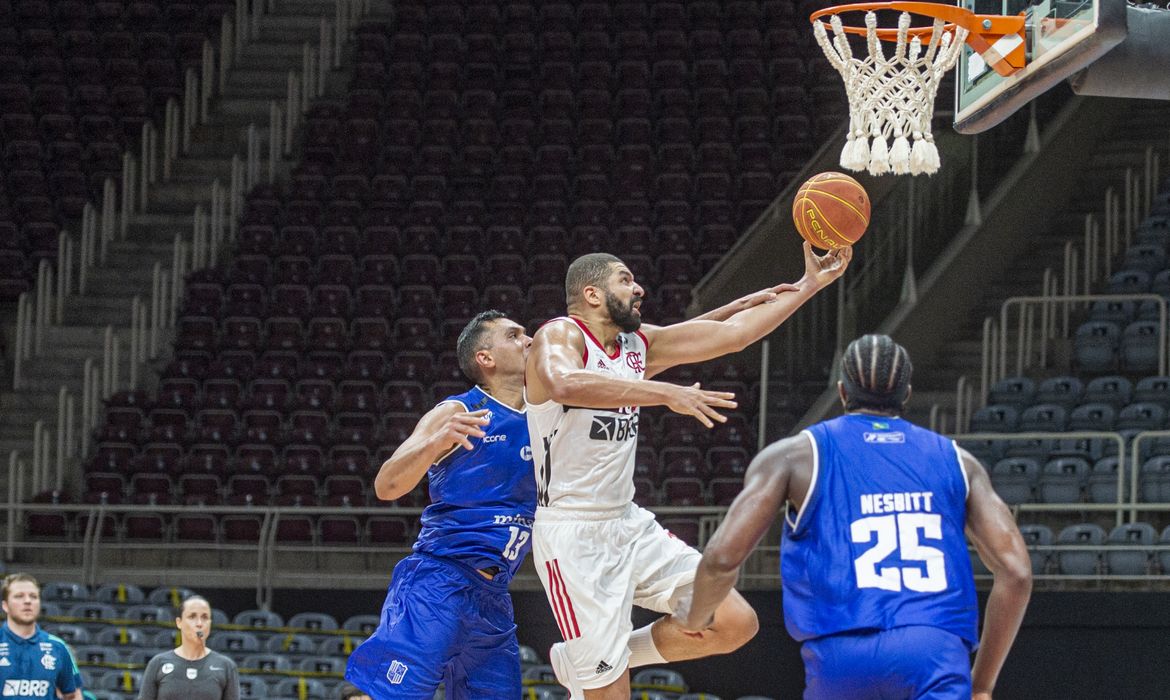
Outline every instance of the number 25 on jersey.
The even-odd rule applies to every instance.
[[[912,512],[862,518],[851,523],[851,539],[853,543],[864,544],[874,541],[873,545],[853,562],[858,588],[875,588],[891,591],[900,591],[904,588],[924,594],[946,590],[947,584],[944,554],[940,549],[920,544],[920,537],[941,541],[941,516],[937,514]],[[918,566],[897,567],[879,565],[896,550],[903,561],[924,562],[925,572]]]

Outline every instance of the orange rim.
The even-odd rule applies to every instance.
[[[978,15],[964,8],[940,3],[895,0],[886,2],[866,2],[835,6],[815,11],[810,16],[811,23],[822,22],[827,30],[831,27],[820,18],[848,12],[864,12],[874,10],[894,10],[944,20],[944,30],[953,30],[957,26],[967,29],[970,34],[1003,35],[1022,32],[1024,24],[1024,16]],[[899,32],[898,28],[879,28],[874,31],[878,38],[884,41],[896,41]],[[926,36],[933,31],[933,25],[907,28],[907,36]],[[865,36],[868,30],[862,26],[842,25],[846,33]]]

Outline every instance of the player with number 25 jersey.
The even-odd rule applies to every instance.
[[[881,700],[921,698],[936,700],[990,700],[1000,671],[1020,625],[1031,590],[1030,557],[1009,509],[993,490],[985,468],[955,442],[901,418],[911,393],[912,366],[907,351],[886,335],[867,335],[853,341],[844,352],[838,389],[846,415],[814,425],[801,433],[768,446],[754,459],[745,476],[745,486],[707,546],[697,572],[691,607],[682,615],[686,629],[701,629],[732,585],[740,567],[786,503],[781,555],[784,618],[789,633],[802,644],[807,700]],[[981,638],[978,632],[978,607],[967,542],[968,536],[994,577]],[[978,648],[973,666],[969,655]]]
[[[977,643],[977,603],[964,531],[968,485],[954,442],[899,418],[855,413],[811,426],[804,432],[814,452],[815,478],[800,511],[786,518],[781,549],[785,623],[790,634],[798,641],[859,629],[877,630],[912,625],[936,626],[959,636],[973,650]]]

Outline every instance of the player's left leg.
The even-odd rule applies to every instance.
[[[670,619],[670,614],[689,602],[693,587],[695,572],[701,556],[699,552],[663,529],[647,511],[640,525],[641,531],[636,539],[635,572],[639,579],[634,598],[634,605],[669,614],[652,625],[650,633],[659,654],[667,661],[679,661],[732,652],[753,638],[758,630],[758,620],[754,610],[734,589],[716,610],[713,625],[699,633],[689,633]],[[638,643],[632,639],[631,650]]]
[[[910,626],[894,629],[886,633],[892,642],[903,650],[907,660],[905,673],[912,693],[908,696],[916,700],[967,700],[972,695],[972,684],[970,672],[970,650],[960,637],[942,629],[926,626]]]
[[[653,640],[660,654],[669,661],[680,661],[728,653],[736,650],[752,639],[758,630],[758,620],[754,610],[737,591],[732,590],[728,596],[716,609],[712,625],[699,633],[687,632],[668,615],[656,621],[652,627]]]
[[[518,643],[511,599],[505,586],[494,586],[487,582],[474,595],[476,611],[468,616],[457,654],[452,662],[445,683],[447,700],[514,700],[522,694],[521,669]]]

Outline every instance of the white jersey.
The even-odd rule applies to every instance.
[[[538,506],[582,510],[601,510],[618,508],[632,502],[634,494],[633,478],[638,434],[639,406],[629,406],[614,410],[572,407],[549,400],[541,404],[528,404],[527,417],[536,474]],[[576,319],[564,317],[552,321],[575,323],[585,336],[584,369],[628,379],[640,379],[644,376],[647,351],[646,337],[640,332],[619,333],[616,354],[610,356],[584,324]]]

